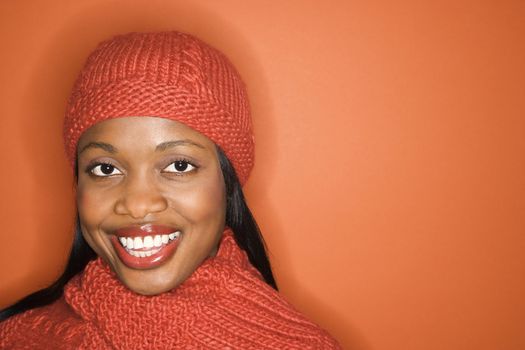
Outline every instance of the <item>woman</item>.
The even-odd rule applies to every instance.
[[[90,56],[75,85],[66,111],[64,133],[66,153],[76,172],[77,186],[78,228],[68,265],[62,277],[50,287],[27,297],[2,313],[3,321],[0,325],[0,349],[202,349],[331,349],[340,347],[327,333],[303,317],[279,296],[258,228],[244,200],[241,187],[246,181],[253,166],[254,146],[247,97],[242,81],[233,67],[222,54],[192,36],[176,32],[133,33],[116,37],[102,43]]]

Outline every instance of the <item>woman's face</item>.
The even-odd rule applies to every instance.
[[[120,280],[130,289],[143,295],[155,295],[175,288],[194,272],[203,260],[216,254],[217,246],[225,225],[226,196],[224,182],[214,143],[205,136],[181,123],[161,118],[149,117],[128,117],[108,120],[94,125],[83,134],[78,143],[78,177],[77,200],[82,233],[89,244],[112,268]]]

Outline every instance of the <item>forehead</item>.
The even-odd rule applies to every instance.
[[[215,149],[214,143],[204,135],[180,122],[158,117],[121,117],[104,121],[96,124],[83,133],[77,145],[77,150],[81,150],[91,142],[103,142],[118,146],[141,149],[154,147],[164,142],[184,140],[192,142],[209,149]]]

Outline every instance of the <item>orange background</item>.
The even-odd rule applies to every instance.
[[[244,0],[198,1],[25,0],[1,2],[0,17],[1,179],[0,307],[6,306],[22,296],[53,281],[60,274],[70,245],[73,220],[73,180],[62,154],[61,121],[68,93],[85,57],[99,41],[119,32],[177,29],[193,33],[225,52],[244,75],[251,96],[257,142],[256,167],[245,191],[266,238],[281,291],[296,307],[332,333],[346,349],[525,350],[525,3],[521,1],[282,1]]]

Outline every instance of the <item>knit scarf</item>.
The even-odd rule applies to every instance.
[[[64,298],[51,305],[18,315],[0,324],[0,349],[26,349],[36,344],[48,348],[42,344],[52,344],[54,348],[73,349],[339,349],[337,343],[324,331],[296,311],[274,290],[264,282],[256,269],[251,266],[245,253],[239,249],[232,236],[231,231],[227,230],[222,239],[217,255],[208,259],[182,284],[172,291],[155,296],[138,295],[125,287],[105,263],[99,258],[89,263],[82,274],[76,276],[65,287]]]

